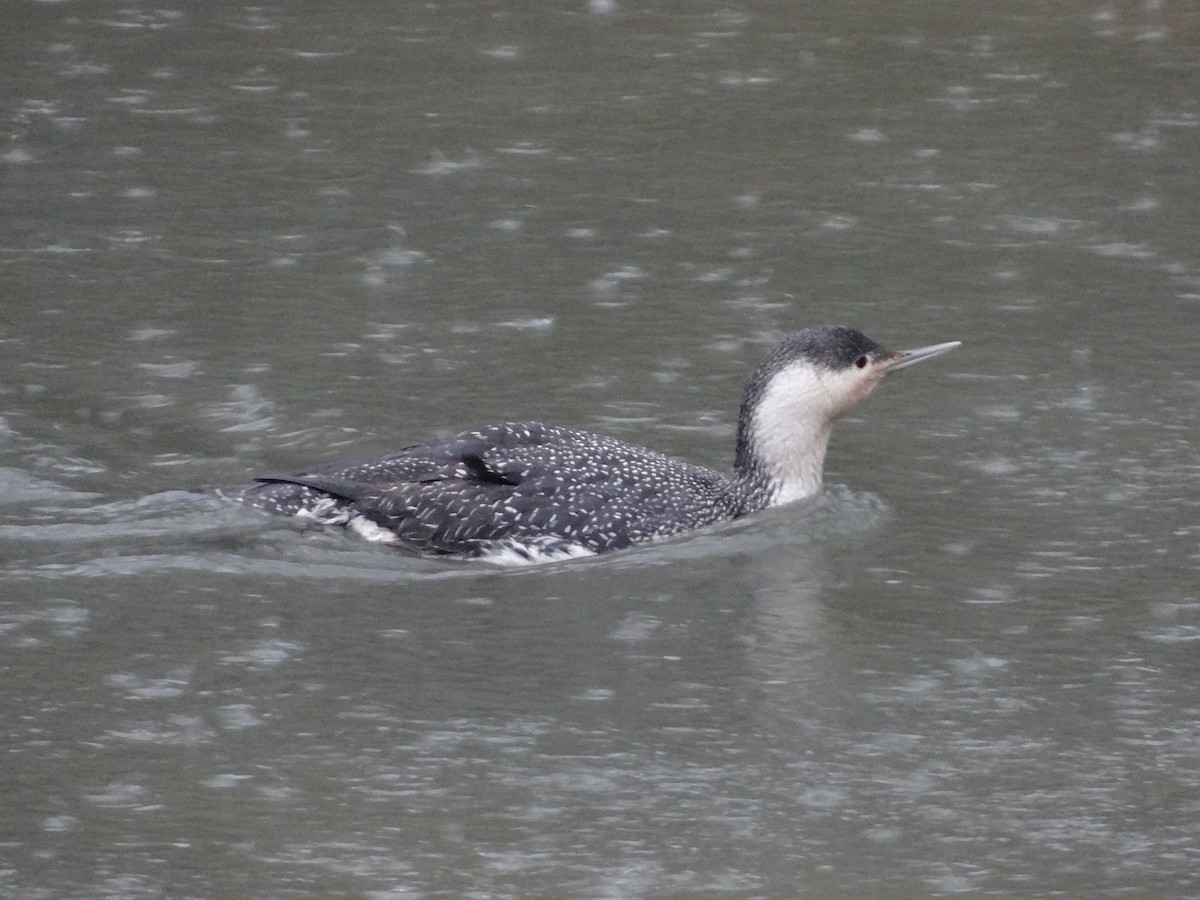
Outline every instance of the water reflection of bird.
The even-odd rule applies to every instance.
[[[349,527],[365,537],[426,553],[481,558],[500,563],[530,563],[599,553],[682,532],[811,496],[821,490],[823,462],[833,422],[867,396],[885,375],[960,346],[954,341],[901,352],[888,351],[855,329],[818,326],[793,333],[768,354],[749,379],[741,402],[732,474],[695,465],[609,437],[533,422],[502,424],[460,434],[443,442],[409,446],[381,459],[356,465],[324,467],[289,476],[262,478],[235,498],[267,512]]]

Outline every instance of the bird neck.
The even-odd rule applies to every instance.
[[[829,424],[822,427],[807,429],[778,429],[766,427],[757,430],[745,440],[739,439],[739,451],[734,465],[739,474],[759,482],[767,498],[767,506],[777,506],[815,495],[822,490],[824,460],[831,432]]]
[[[819,382],[811,378],[789,377],[785,374],[759,383],[752,382],[743,401],[738,428],[735,469],[740,476],[756,482],[767,506],[777,506],[817,494],[822,490],[824,461],[833,425],[828,396]]]

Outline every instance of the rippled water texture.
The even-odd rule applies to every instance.
[[[1199,507],[1200,13],[1192,3],[635,4],[631,2],[149,5],[70,1],[18,4],[0,35],[0,751],[0,894],[25,898],[170,897],[1193,897],[1200,893]],[[961,339],[961,350],[890,379],[834,433],[823,499],[630,553],[518,571],[422,559],[230,506],[217,491],[266,475],[510,418],[537,418],[608,433],[713,466],[730,461],[740,384],[777,334],[823,321],[853,325],[895,349]]]

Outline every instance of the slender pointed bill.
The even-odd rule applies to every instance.
[[[952,341],[899,352],[891,359],[884,363],[885,370],[889,373],[935,357],[961,346],[962,341]]]

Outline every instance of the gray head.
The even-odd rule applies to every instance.
[[[958,341],[899,352],[890,351],[853,328],[828,326],[808,328],[791,334],[769,353],[749,379],[740,409],[735,467],[742,473],[759,475],[770,482],[774,505],[814,493],[820,489],[823,461],[832,424],[865,398],[887,374],[958,347]]]

